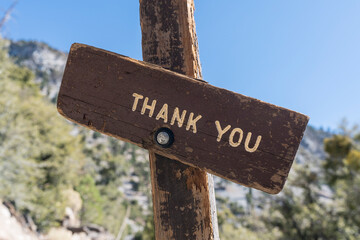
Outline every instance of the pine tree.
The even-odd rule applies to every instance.
[[[7,55],[5,40],[0,40],[1,49],[0,54],[0,157],[0,198],[14,203],[18,210],[31,216],[38,225],[41,230],[53,226],[59,225],[65,214],[66,198],[63,193],[65,189],[70,189],[77,185],[78,175],[82,168],[85,159],[82,152],[83,144],[80,138],[71,134],[72,127],[59,117],[57,112],[53,105],[45,100],[41,95],[36,85],[33,81],[33,75],[30,70],[14,65]]]

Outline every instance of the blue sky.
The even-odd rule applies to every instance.
[[[342,118],[346,117],[350,123],[360,123],[360,0],[316,0],[288,1],[230,0],[225,1],[205,0],[195,0],[196,11],[195,15],[204,79],[213,85],[224,88],[309,115],[313,126],[336,129]],[[77,42],[89,44],[141,60],[141,36],[139,18],[139,2],[135,0],[108,0],[104,1],[84,0],[70,1],[20,0],[10,21],[2,33],[6,38],[36,40],[43,41],[60,50],[68,51],[72,42]],[[0,7],[1,13],[11,4],[12,0],[1,0]]]

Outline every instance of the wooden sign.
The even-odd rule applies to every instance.
[[[203,81],[172,72],[157,66],[82,44],[72,44],[58,98],[58,110],[65,117],[75,122],[92,129],[134,144],[164,156],[207,171],[240,184],[274,194],[282,189],[287,177],[308,121],[308,117],[299,113],[263,102],[246,96],[213,86]]]

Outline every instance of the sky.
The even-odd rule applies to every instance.
[[[335,130],[344,117],[352,124],[360,124],[360,1],[356,0],[341,1],[337,0],[304,0],[300,1],[278,0],[269,1],[265,0],[227,0],[223,1],[207,0],[195,0],[195,16],[204,80],[215,86],[223,88],[303,113],[310,116],[310,125]],[[141,33],[139,17],[139,1],[135,0],[75,0],[48,1],[42,0],[20,0],[2,34],[5,37],[16,40],[22,39],[42,41],[59,50],[68,51],[72,43],[77,42],[95,46],[141,60]],[[0,16],[10,4],[13,0],[0,0]]]

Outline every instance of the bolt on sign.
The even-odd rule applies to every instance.
[[[158,154],[204,170],[228,180],[272,194],[278,193],[283,187],[294,159],[309,118],[302,114],[249,97],[210,85],[206,82],[173,72],[160,67],[90,46],[74,43],[71,48],[58,98],[58,111],[66,118],[79,124],[100,132],[151,150]]]

